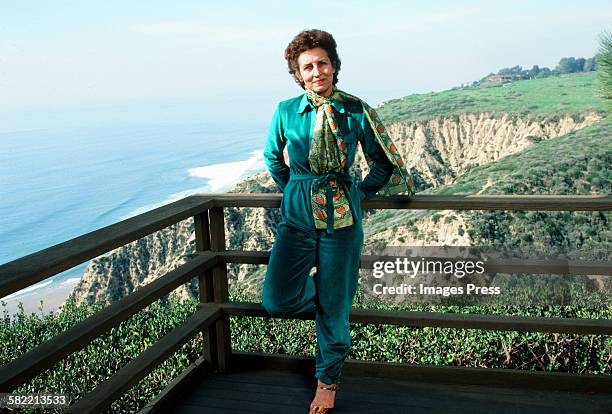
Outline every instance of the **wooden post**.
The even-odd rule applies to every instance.
[[[229,320],[229,316],[226,315],[216,322],[217,348],[217,359],[219,372],[227,372],[229,369],[229,362],[231,355],[231,337]],[[225,251],[225,242],[224,213],[222,207],[214,207],[209,210],[210,224],[210,233],[211,251],[216,252]],[[227,267],[226,263],[219,263],[213,270],[213,295],[215,303],[225,303],[229,302]]]
[[[210,250],[210,235],[208,209],[202,213],[194,216],[194,220],[196,247],[196,252],[201,252]],[[218,369],[217,348],[217,339],[216,330],[214,325],[206,328],[202,331],[204,343],[203,344],[203,357],[208,364],[210,370],[215,371]],[[201,304],[214,301],[213,278],[213,273],[211,268],[198,276],[199,303],[198,307],[199,309]]]

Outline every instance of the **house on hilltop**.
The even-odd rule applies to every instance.
[[[512,81],[512,75],[508,74],[494,74],[487,76],[484,80],[484,82],[497,83],[503,83]]]

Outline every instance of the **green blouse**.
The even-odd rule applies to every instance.
[[[314,107],[305,94],[279,103],[272,119],[264,150],[265,163],[272,177],[283,192],[281,207],[282,222],[286,223],[310,233],[315,231],[314,220],[312,216],[310,193],[312,180],[290,180],[291,176],[311,174],[308,157],[316,115]],[[369,123],[363,112],[363,106],[357,102],[340,102],[334,101],[332,105],[338,125],[348,146],[348,169],[352,166],[357,148],[357,141],[361,144],[362,149],[373,162],[368,175],[358,184],[351,185],[348,192],[356,223],[361,224],[361,211],[360,202],[375,195],[389,179],[394,168],[375,138]],[[289,167],[285,162],[283,153],[286,146],[289,158]]]

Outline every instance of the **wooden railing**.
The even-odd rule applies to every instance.
[[[205,338],[200,363],[208,370],[226,372],[229,368],[232,355],[229,316],[248,316],[269,317],[258,303],[229,303],[227,272],[227,263],[267,264],[269,252],[225,251],[224,207],[252,207],[275,208],[280,206],[281,194],[202,194],[192,196],[84,235],[0,266],[0,298],[4,297],[86,261],[193,216],[195,226],[196,252],[193,259],[141,288],[0,368],[0,392],[12,391],[109,330],[158,299],[195,277],[199,280],[199,304],[196,313],[70,407],[66,412],[100,412],[109,406],[188,341],[202,331]],[[395,312],[354,309],[349,317],[352,322],[396,325],[587,334],[612,335],[612,321],[569,318],[539,318],[495,315],[455,314],[428,312]],[[364,208],[390,209],[517,210],[612,211],[612,197],[606,196],[441,196],[417,195],[413,197],[399,196],[369,200],[363,203]],[[610,262],[577,261],[564,263],[563,267],[557,262],[534,261],[508,264],[513,267],[521,265],[520,272],[550,270],[579,274],[612,274]],[[591,388],[608,388],[612,385],[611,376],[566,375],[545,377],[572,389],[588,379]],[[362,256],[362,267],[371,267],[375,256]],[[313,319],[315,314],[299,316]],[[545,378],[539,372],[537,378]]]

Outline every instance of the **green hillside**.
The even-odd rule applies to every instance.
[[[598,82],[594,72],[538,79],[517,81],[491,87],[471,87],[434,93],[409,95],[403,98],[387,101],[377,110],[384,121],[388,123],[428,119],[440,116],[451,116],[469,112],[511,113],[534,117],[546,117],[565,114],[581,115],[590,112],[605,113],[604,102],[598,95]]]
[[[473,168],[461,176],[451,185],[434,190],[439,194],[473,194],[482,190],[488,181],[495,183],[485,189],[484,194],[608,194],[612,187],[612,171],[608,168],[612,161],[612,120],[607,119],[594,125],[551,140],[542,141],[531,146],[522,152],[505,157],[495,162]]]
[[[524,151],[482,166],[475,167],[461,176],[451,185],[426,190],[420,194],[456,194],[575,195],[610,194],[612,189],[612,172],[609,167],[612,163],[612,120],[606,119],[600,123],[555,139],[534,144]],[[596,260],[608,260],[612,245],[610,230],[611,212],[585,211],[570,212],[504,211],[472,211],[462,213],[466,225],[460,232],[467,232],[473,245],[502,247],[520,253],[530,254],[536,252],[547,254],[561,254],[576,258]],[[408,210],[380,210],[371,214],[363,225],[367,237],[389,229],[406,228],[411,235],[426,240],[427,236],[419,227],[417,222],[426,216],[435,216],[438,211]],[[384,248],[382,239],[375,247]]]

